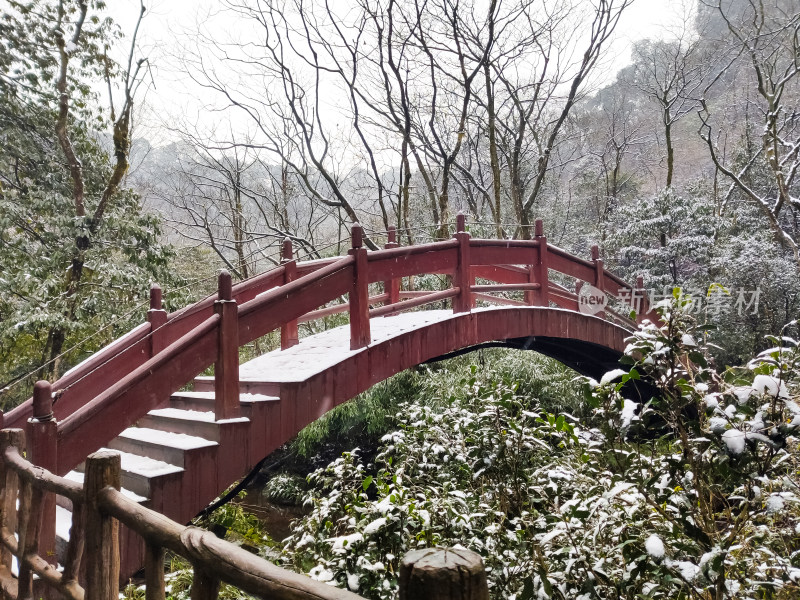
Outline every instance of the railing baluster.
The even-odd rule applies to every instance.
[[[37,381],[34,387],[33,400],[33,416],[28,423],[28,438],[30,446],[30,462],[51,472],[57,471],[57,424],[53,414],[51,383],[44,381]],[[47,492],[44,496],[38,518],[40,530],[38,544],[38,554],[52,565],[57,564],[55,527],[56,523],[56,499],[54,494]]]
[[[162,290],[159,285],[153,284],[150,289],[150,308],[147,313],[147,319],[151,327],[150,342],[151,358],[166,346],[163,331],[156,331],[167,322],[167,313],[162,306]]]
[[[236,301],[232,297],[232,284],[231,275],[226,271],[222,271],[219,276],[218,299],[215,303],[215,310],[220,315],[218,341],[218,352],[215,364],[215,418],[218,420],[236,418],[240,416],[239,390],[239,350],[238,307]]]
[[[19,493],[19,476],[15,470],[6,466],[4,460],[0,459],[0,469],[2,469],[2,479],[0,479],[4,484],[0,494],[2,494],[0,501],[0,527],[5,531],[13,535],[17,528],[18,517],[17,510],[17,504]],[[0,432],[0,451],[4,454],[8,447],[14,446],[22,453],[25,448],[25,437],[23,429],[5,429]],[[10,574],[12,566],[12,553],[4,544],[0,544],[0,563]]]
[[[591,257],[595,267],[595,276],[594,287],[604,294],[605,294],[605,282],[603,261],[600,257],[599,247],[596,244],[591,246]],[[605,316],[604,303],[601,310],[597,314],[597,316],[604,317]]]
[[[648,298],[644,286],[643,276],[639,275],[636,279],[636,286],[633,292],[634,296],[634,304],[633,308],[637,313],[637,321],[641,322],[644,316],[650,312],[650,307]],[[638,302],[635,300],[638,296]]]
[[[119,453],[107,451],[99,451],[87,457],[84,484],[84,501],[87,514],[85,533],[86,571],[86,593],[85,600],[117,600],[119,591],[119,574],[120,564],[118,530],[120,525],[116,519],[105,514],[98,506],[98,493],[109,486],[119,490],[121,481],[121,459]]]
[[[525,296],[526,302],[531,305],[536,305],[545,307],[549,307],[549,270],[548,247],[547,237],[544,234],[542,219],[536,219],[535,224],[535,239],[538,243],[537,258],[535,264],[530,266],[529,275],[529,283],[540,283],[540,289],[526,292]]]
[[[63,572],[64,582],[76,581],[79,573],[83,553],[85,538],[85,508],[82,502],[80,505],[73,504],[72,511],[72,521],[70,531],[70,537],[67,548]]]
[[[453,286],[459,288],[459,294],[453,298],[453,310],[455,313],[468,312],[472,309],[473,300],[471,287],[473,282],[473,278],[471,274],[470,245],[470,235],[466,230],[466,216],[461,212],[459,212],[456,219],[457,227],[457,232],[454,236],[458,242],[458,255],[456,268],[453,280]]]
[[[164,600],[166,593],[165,575],[164,571],[165,551],[163,547],[146,542],[145,549],[145,572],[146,600]]]
[[[282,250],[282,258],[281,262],[284,268],[284,285],[296,279],[297,273],[296,262],[293,257],[293,248],[291,238],[286,238],[283,243]],[[299,343],[298,321],[296,319],[286,323],[281,326],[281,349],[285,350]]]
[[[363,230],[359,223],[354,223],[351,230],[352,240],[352,247],[348,253],[354,257],[353,270],[353,282],[349,296],[350,322],[351,341],[350,345],[352,350],[367,346],[371,340],[371,335],[369,319],[369,302],[367,250],[363,247]]]
[[[389,295],[384,305],[397,304],[400,300],[400,279],[393,277],[384,282],[384,293]],[[396,229],[393,225],[388,228],[388,240],[385,246],[386,249],[396,248],[400,245],[397,242]]]

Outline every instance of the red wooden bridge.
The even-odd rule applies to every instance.
[[[639,318],[651,317],[640,282],[632,286],[605,270],[595,246],[588,261],[548,244],[538,220],[533,240],[472,240],[460,215],[453,240],[400,248],[391,230],[385,250],[366,251],[360,226],[352,227],[352,247],[347,256],[304,262],[293,261],[290,242],[284,245],[284,259],[280,267],[232,286],[229,274],[220,275],[218,294],[173,313],[161,309],[161,289],[153,287],[147,321],[86,360],[53,384],[38,382],[32,399],[4,415],[4,428],[26,428],[30,461],[58,475],[82,482],[82,464],[89,454],[106,447],[122,452],[122,492],[176,521],[186,523],[228,486],[248,473],[258,462],[326,412],[390,376],[420,363],[485,345],[501,345],[541,351],[588,375],[598,376],[615,365],[634,322],[606,306],[594,316],[580,310],[580,286],[587,283],[614,299],[639,299]],[[71,501],[50,495],[42,501],[38,554],[54,563],[63,552],[69,532]],[[239,366],[239,347],[280,329],[281,348]],[[349,312],[349,325],[299,340],[298,323]],[[132,534],[122,536],[122,577],[132,574],[143,562],[142,540]],[[446,274],[447,290],[411,290],[410,279],[426,274]],[[213,364],[214,376],[197,376]],[[408,311],[433,304],[439,309]],[[192,382],[194,391],[179,391]]]

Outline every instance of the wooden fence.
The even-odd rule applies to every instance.
[[[30,598],[65,598],[69,600],[117,600],[119,596],[119,522],[124,524],[143,538],[146,546],[145,585],[146,600],[164,600],[166,596],[165,566],[166,550],[188,559],[193,568],[192,600],[213,600],[218,597],[221,583],[229,584],[251,595],[272,600],[360,600],[361,596],[281,568],[200,528],[182,525],[127,498],[120,491],[120,455],[112,451],[96,452],[87,458],[83,485],[57,476],[23,458],[25,435],[22,429],[0,430],[0,480],[3,484],[0,500],[0,584],[4,600],[24,600]],[[409,553],[402,561],[400,575],[400,596],[411,600],[488,599],[486,575],[479,557],[472,552],[461,550],[428,549]],[[60,570],[40,553],[41,506],[56,495],[62,496],[72,502],[73,516],[65,562]]]

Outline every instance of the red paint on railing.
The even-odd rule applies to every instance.
[[[169,395],[209,365],[217,363],[218,418],[238,415],[236,399],[238,347],[279,328],[284,349],[297,343],[297,322],[349,310],[353,349],[370,344],[369,318],[405,310],[451,297],[456,312],[469,312],[476,298],[491,299],[489,292],[523,291],[526,304],[546,306],[551,302],[563,308],[578,310],[578,295],[549,280],[549,269],[591,284],[616,296],[622,293],[643,293],[640,282],[635,288],[605,270],[597,249],[592,249],[592,260],[581,259],[547,243],[541,220],[537,221],[534,240],[474,240],[466,231],[465,220],[459,216],[456,235],[450,240],[409,247],[397,247],[395,230],[391,229],[386,249],[369,253],[363,246],[363,231],[357,223],[352,229],[352,251],[345,257],[296,263],[289,240],[284,245],[282,266],[233,286],[229,278],[221,278],[218,298],[212,296],[168,316],[162,309],[160,288],[153,286],[148,321],[66,374],[54,386],[58,400],[55,406],[58,428],[58,471],[63,474],[78,463],[90,452],[109,440],[153,408],[167,403]],[[429,273],[452,275],[453,287],[421,295],[401,290],[402,278]],[[20,425],[32,414],[30,401],[5,415],[5,426]],[[383,282],[383,294],[369,296],[369,284]],[[346,294],[350,298],[347,304],[327,306]],[[520,305],[520,300],[500,299],[500,303]],[[475,278],[486,279],[495,283],[475,285]]]

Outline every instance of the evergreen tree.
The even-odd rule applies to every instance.
[[[45,0],[25,3],[11,1],[0,15],[0,246],[0,382],[8,382],[44,364],[37,376],[57,378],[65,365],[84,357],[77,352],[62,358],[65,349],[127,313],[144,299],[149,282],[167,280],[166,262],[171,251],[159,244],[160,228],[157,219],[142,212],[136,194],[122,185],[127,169],[133,97],[146,61],[134,61],[135,35],[127,64],[117,64],[109,56],[122,35],[112,21],[102,15],[103,2]],[[102,82],[122,90],[123,102],[104,111],[93,87]],[[113,128],[113,157],[102,148],[98,132],[105,127]],[[3,405],[20,400],[26,388],[17,386],[4,395]],[[110,338],[110,330],[79,350],[83,353],[95,349]],[[120,330],[131,323],[122,318]]]

